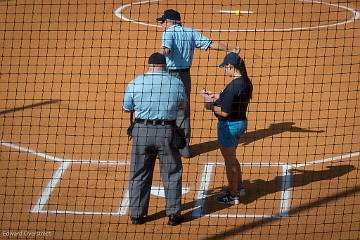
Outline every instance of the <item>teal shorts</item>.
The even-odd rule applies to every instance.
[[[247,120],[234,121],[234,122],[220,120],[218,123],[217,127],[218,137],[218,144],[224,147],[236,147],[239,143],[240,138],[245,132],[247,128]]]

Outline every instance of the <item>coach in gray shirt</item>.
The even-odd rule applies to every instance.
[[[183,111],[187,103],[187,99],[182,81],[177,78],[170,75],[166,70],[166,60],[163,54],[155,53],[150,56],[148,61],[149,67],[148,72],[137,77],[129,83],[125,92],[123,109],[127,112],[135,113],[135,125],[132,131],[133,141],[130,169],[129,188],[131,219],[133,224],[141,224],[145,222],[148,211],[153,172],[156,158],[159,155],[160,163],[160,172],[164,187],[166,200],[166,212],[169,219],[168,225],[178,225],[181,221],[182,172],[182,166],[181,157],[178,149],[171,147],[172,130],[176,127],[176,120],[178,111]]]

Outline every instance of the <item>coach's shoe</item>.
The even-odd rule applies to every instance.
[[[131,217],[132,224],[137,225],[144,224],[145,222],[145,218],[143,217]]]
[[[169,216],[168,225],[175,226],[181,223],[183,220],[182,216],[179,214],[174,214]]]
[[[246,192],[245,188],[241,186],[238,190],[238,195],[241,199],[241,197],[245,197],[246,196]]]
[[[238,204],[240,203],[239,198],[238,196],[235,196],[230,193],[230,191],[228,191],[222,196],[221,196],[217,199],[219,203],[226,204]]]
[[[192,154],[191,147],[188,145],[186,146],[182,149],[179,150],[181,156],[185,158],[192,158]]]

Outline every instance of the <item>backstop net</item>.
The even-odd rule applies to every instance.
[[[125,1],[93,0],[82,1],[38,0],[0,0],[0,138],[0,219],[1,239],[236,239],[360,239],[360,233],[360,7],[360,1],[328,0],[250,0],[240,1],[230,0],[186,1],[164,0]],[[217,141],[217,119],[211,111],[204,110],[204,98],[199,94],[203,88],[219,94],[230,80],[219,66],[226,53],[212,49],[202,50],[196,49],[191,67],[191,158],[182,158],[182,223],[176,226],[169,226],[165,206],[166,196],[163,182],[160,176],[159,159],[155,163],[148,212],[143,225],[133,225],[130,218],[129,180],[132,142],[127,135],[130,115],[122,110],[125,90],[130,81],[148,70],[147,59],[153,53],[160,50],[163,30],[156,20],[167,9],[175,9],[181,13],[182,25],[194,29],[214,41],[230,47],[239,47],[253,85],[253,95],[247,112],[248,126],[236,150],[236,156],[240,164],[246,193],[240,197],[239,204],[223,204],[216,201],[228,185],[225,163]]]

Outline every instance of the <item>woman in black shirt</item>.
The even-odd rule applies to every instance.
[[[246,131],[247,125],[247,118],[246,116],[248,105],[252,96],[253,86],[247,74],[245,64],[242,58],[237,53],[230,53],[225,56],[223,63],[219,66],[225,69],[225,75],[231,77],[232,79],[225,87],[216,101],[212,101],[215,99],[215,95],[205,91],[204,93],[208,95],[205,107],[208,110],[212,110],[219,121],[217,126],[218,136],[218,142],[220,146],[220,149],[225,161],[227,178],[229,183],[229,190],[222,196],[217,199],[220,203],[239,204],[239,197],[243,196],[245,193],[242,182],[242,175],[240,165],[236,157],[236,149],[242,134]]]

